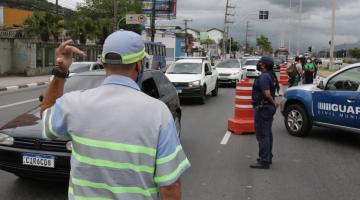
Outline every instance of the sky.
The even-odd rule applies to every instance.
[[[287,48],[290,39],[291,49],[294,53],[297,46],[297,38],[300,38],[301,49],[304,51],[311,45],[315,50],[329,49],[329,42],[331,38],[331,27],[332,5],[333,0],[303,0],[303,5],[302,24],[299,23],[299,0],[292,0],[292,8],[290,11],[290,0],[229,0],[230,4],[237,7],[229,12],[236,15],[228,19],[235,22],[230,25],[230,36],[244,43],[245,37],[246,22],[249,21],[250,26],[249,39],[251,42],[255,42],[257,36],[262,34],[268,37],[275,48],[281,45],[282,40],[284,44]],[[177,20],[163,20],[157,21],[157,25],[175,25],[184,26],[183,19],[189,19],[194,20],[189,23],[189,27],[197,29],[201,31],[205,31],[211,28],[224,29],[224,16],[226,0],[178,0],[177,13]],[[360,0],[337,0],[336,13],[336,26],[335,45],[356,43],[360,41],[360,27],[359,23],[360,15]],[[262,21],[258,20],[258,13],[261,9],[270,11],[270,19],[266,21]],[[60,3],[67,7],[75,7],[76,3],[84,0],[59,0]]]

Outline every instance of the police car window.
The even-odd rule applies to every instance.
[[[159,98],[159,94],[157,86],[153,78],[149,78],[149,79],[144,80],[142,84],[142,91],[148,95],[154,98],[160,99]]]
[[[357,91],[359,87],[360,83],[360,67],[358,67],[356,68],[350,69],[346,71],[345,71],[329,80],[329,81],[326,88],[328,90],[347,91]]]

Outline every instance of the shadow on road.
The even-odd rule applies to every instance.
[[[307,138],[308,139],[322,141],[329,143],[331,143],[337,145],[341,145],[349,147],[356,148],[360,150],[360,135],[355,133],[341,131],[339,130],[323,128],[315,127],[313,129]]]

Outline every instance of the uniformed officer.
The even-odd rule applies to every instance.
[[[46,92],[41,107],[44,126],[43,137],[53,139],[67,135],[73,143],[69,189],[69,199],[111,199],[152,200],[163,199],[181,199],[181,186],[179,177],[190,165],[177,136],[175,123],[169,110],[164,103],[141,92],[138,84],[141,82],[143,71],[143,61],[145,54],[144,43],[139,35],[133,32],[121,30],[110,35],[106,40],[103,47],[102,61],[106,70],[106,78],[100,87],[83,91],[76,91],[62,95],[66,76],[74,54],[85,56],[83,52],[72,46],[73,41],[66,41],[57,48],[56,53],[58,66],[53,73],[55,77],[50,84]]]
[[[259,157],[256,163],[250,166],[251,168],[264,169],[269,169],[272,163],[272,159],[273,155],[272,152],[273,138],[272,129],[273,117],[279,104],[275,100],[275,94],[278,83],[276,76],[273,71],[274,63],[273,58],[264,56],[260,59],[257,66],[258,70],[263,73],[257,78],[255,80],[253,88],[253,94],[252,98],[254,109],[255,128],[256,136],[259,146]]]

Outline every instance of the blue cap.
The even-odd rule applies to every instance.
[[[113,64],[132,64],[144,59],[145,55],[145,46],[143,40],[140,35],[134,32],[124,30],[120,30],[113,33],[107,37],[104,43],[103,48],[101,59],[102,63]],[[110,59],[106,59],[106,54],[113,53],[117,54],[122,58],[117,60]]]
[[[272,57],[268,56],[264,56],[258,61],[267,65],[274,65],[274,61]]]

